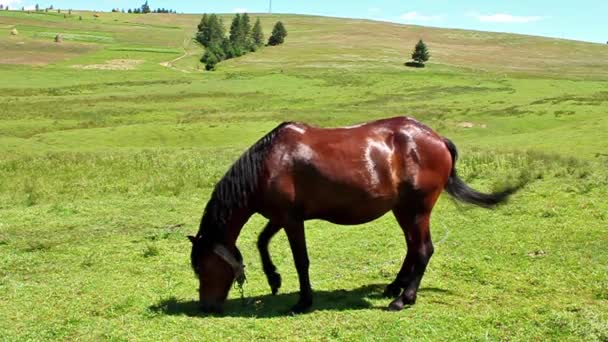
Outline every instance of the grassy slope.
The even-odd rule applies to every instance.
[[[200,15],[128,15],[103,13],[95,20],[90,12],[74,12],[72,16],[2,12],[0,16],[0,64],[0,86],[0,328],[7,338],[155,339],[208,337],[365,338],[469,338],[482,339],[577,338],[608,339],[608,265],[606,221],[608,122],[604,111],[608,97],[608,49],[603,45],[514,35],[416,27],[366,21],[287,15],[261,16],[267,34],[276,19],[284,20],[290,33],[286,44],[222,63],[217,73],[200,72],[197,60],[202,50],[188,41]],[[525,172],[536,180],[509,205],[495,211],[460,207],[443,197],[432,219],[437,249],[423,282],[418,305],[398,314],[381,311],[388,301],[379,297],[381,286],[392,279],[404,255],[401,234],[391,216],[360,227],[338,227],[322,222],[307,223],[313,285],[318,292],[315,312],[295,318],[281,315],[294,301],[297,282],[286,240],[281,233],[272,244],[272,252],[284,278],[283,295],[270,297],[253,245],[264,219],[254,217],[239,240],[249,269],[246,297],[255,298],[242,307],[235,290],[225,318],[193,317],[196,282],[188,266],[188,241],[182,236],[196,231],[197,221],[213,185],[242,150],[282,120],[301,120],[327,126],[358,122],[393,115],[413,115],[453,139],[461,149],[460,171],[471,184],[488,191],[509,175]],[[420,36],[426,40],[434,57],[428,68],[420,71],[403,67],[404,58]],[[146,61],[133,71],[79,70],[72,65],[101,64],[114,59],[134,59]],[[49,42],[58,31],[67,38],[61,45]],[[471,130],[458,127],[464,121],[476,124]],[[185,55],[169,68],[159,65]],[[16,25],[19,37],[7,34]]]

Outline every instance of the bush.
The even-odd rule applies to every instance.
[[[206,70],[211,71],[215,70],[216,64],[220,62],[220,60],[216,54],[210,49],[208,49],[205,53],[201,59],[201,62],[205,64]]]

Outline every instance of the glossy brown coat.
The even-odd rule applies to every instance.
[[[293,313],[306,311],[312,305],[312,292],[308,272],[309,264],[305,240],[304,220],[319,219],[342,225],[361,224],[375,220],[389,211],[393,212],[406,237],[407,254],[401,269],[396,278],[385,290],[385,296],[396,297],[388,308],[399,311],[405,305],[414,303],[420,282],[433,250],[429,225],[432,208],[444,189],[461,201],[486,206],[492,206],[505,200],[516,188],[493,194],[481,194],[466,186],[456,175],[454,167],[457,156],[456,148],[449,140],[438,135],[429,128],[415,120],[407,117],[396,117],[350,127],[325,129],[298,123],[283,123],[253,146],[237,161],[218,184],[206,209],[197,236],[191,238],[193,242],[192,264],[200,279],[200,296],[202,308],[211,311],[219,311],[233,280],[226,261],[211,253],[212,245],[220,244],[237,254],[236,242],[242,227],[253,213],[259,213],[270,221],[259,236],[258,245],[264,270],[274,295],[281,286],[281,279],[268,252],[268,242],[283,227],[289,240],[300,282],[300,299],[292,309]]]

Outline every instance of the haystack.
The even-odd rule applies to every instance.
[[[55,37],[54,41],[57,43],[59,43],[63,42],[63,36],[61,34],[57,34]]]
[[[11,31],[11,35],[15,36],[19,34],[18,30],[15,28],[14,27]]]

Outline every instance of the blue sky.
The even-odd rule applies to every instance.
[[[363,18],[429,26],[472,29],[492,31],[509,32],[565,38],[604,43],[608,40],[608,0],[526,0],[506,0],[498,1],[476,0],[441,0],[411,1],[381,0],[370,1],[318,0],[273,0],[273,12],[326,15],[342,17]],[[219,1],[167,0],[149,0],[152,8],[165,7],[188,13],[214,12],[219,13],[246,11],[251,13],[268,11],[269,0],[223,0]],[[14,8],[33,6],[37,2],[42,6],[54,5],[54,7],[99,10],[108,10],[114,7],[125,8],[140,6],[143,0],[111,0],[89,1],[61,0],[0,0],[2,4],[8,4]]]

